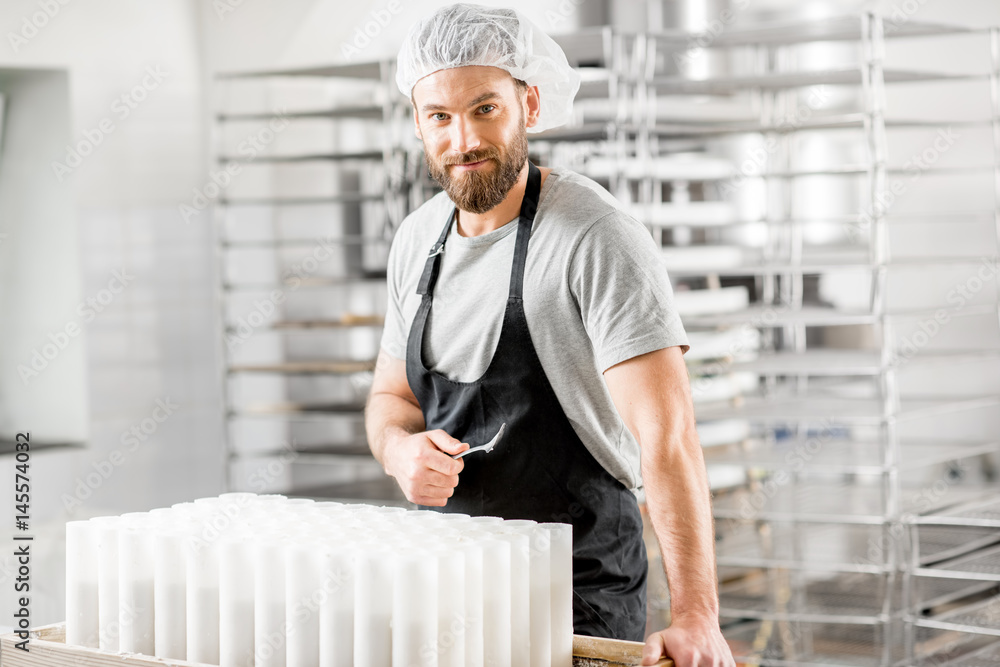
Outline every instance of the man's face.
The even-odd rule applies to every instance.
[[[469,66],[442,70],[421,79],[412,90],[417,136],[422,139],[429,173],[439,183],[459,209],[479,214],[489,211],[502,201],[516,182],[528,156],[525,110],[529,112],[528,124],[535,124],[537,91],[532,89],[522,92],[508,72],[494,67]]]

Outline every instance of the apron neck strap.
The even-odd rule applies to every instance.
[[[511,273],[509,297],[522,298],[523,278],[528,244],[534,219],[537,209],[541,185],[541,175],[539,169],[528,160],[529,172],[525,191],[522,200],[519,218],[514,257]],[[417,289],[418,294],[424,296],[432,294],[440,270],[440,256],[444,250],[446,240],[457,213],[457,208],[453,208],[452,212],[439,237],[429,252]]]
[[[541,176],[540,171],[534,164],[529,161],[529,172],[525,192],[522,200],[510,280],[509,298],[522,299],[524,269],[526,263],[527,249],[537,208],[541,186]]]
[[[440,256],[444,249],[444,245],[457,212],[457,209],[453,208],[452,212],[438,239],[429,252],[418,286],[417,293],[421,295],[427,295],[432,294],[438,276],[440,264]]]

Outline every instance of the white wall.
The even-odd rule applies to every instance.
[[[15,221],[35,241],[17,261],[31,276],[75,274],[79,285],[75,293],[53,288],[44,298],[62,305],[61,323],[81,318],[74,310],[81,299],[106,297],[115,271],[124,271],[127,285],[84,326],[86,333],[54,361],[53,369],[75,363],[74,354],[86,359],[89,406],[84,430],[90,434],[86,451],[35,453],[32,462],[32,529],[35,534],[33,624],[62,619],[62,524],[70,517],[146,509],[219,492],[224,480],[220,445],[221,424],[214,316],[212,247],[206,219],[184,225],[176,208],[204,180],[207,150],[198,0],[93,0],[67,3],[25,42],[10,42],[41,8],[35,0],[7,0],[0,11],[0,69],[53,68],[68,72],[68,98],[32,106],[31,114],[69,118],[68,136],[8,136],[4,149],[17,158],[19,142],[31,142],[32,160],[19,160],[20,167],[30,169],[39,203],[48,201],[64,232],[47,231],[38,224],[47,218],[4,219],[4,227]],[[179,407],[116,466],[108,462],[113,450],[122,449],[121,434],[153,416],[157,400],[169,399]],[[16,428],[41,432],[65,417],[71,424],[73,404],[54,392],[49,396],[50,417],[21,411]],[[52,322],[31,320],[30,327],[21,337],[0,340],[8,358],[22,359],[53,327]],[[66,161],[66,144],[83,142],[89,136],[98,146],[60,182],[50,163]],[[39,297],[32,302],[5,300],[4,319],[32,312]],[[11,460],[0,463],[0,493],[13,498]],[[10,531],[12,509],[9,502],[0,504],[2,531]],[[7,591],[10,562],[0,563],[0,587]],[[5,187],[17,186],[4,162],[0,178]],[[54,211],[57,202],[76,201],[72,211]],[[8,618],[9,595],[0,596],[0,613]],[[3,386],[11,387],[9,363],[3,364]],[[148,67],[167,73],[160,81],[148,75]],[[1,256],[0,274],[16,269]],[[22,91],[12,90],[15,112]],[[121,95],[129,96],[135,108],[126,107]],[[67,511],[64,500],[74,501]]]

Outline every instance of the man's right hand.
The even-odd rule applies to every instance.
[[[385,471],[395,479],[409,501],[419,505],[444,507],[460,481],[458,475],[464,468],[464,460],[450,457],[466,450],[471,446],[454,438],[441,429],[400,437],[387,445],[384,454]]]

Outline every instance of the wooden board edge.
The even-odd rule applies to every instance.
[[[61,667],[67,664],[85,665],[89,667],[218,667],[210,664],[176,660],[168,660],[145,655],[122,653],[113,653],[94,648],[78,646],[66,646],[65,641],[65,623],[58,623],[34,628],[30,632],[29,654],[14,647],[21,639],[15,632],[0,636],[0,663],[5,667],[50,667]]]
[[[642,660],[642,651],[644,644],[640,642],[617,640],[607,638],[578,635],[573,635],[573,655],[576,657],[605,660],[627,665],[640,665]],[[668,658],[664,658],[655,663],[655,667],[674,667],[674,662]]]
[[[65,622],[35,627],[30,631],[31,665],[62,665],[67,657],[73,654],[77,658],[89,658],[88,662],[96,667],[102,665],[126,665],[138,667],[216,667],[205,663],[169,660],[133,654],[111,653],[94,648],[76,646],[68,647],[65,643]],[[573,657],[601,659],[628,665],[640,665],[643,643],[574,635],[573,640]],[[0,661],[11,667],[23,664],[18,658],[19,649],[14,647],[21,639],[15,632],[0,636]],[[674,667],[673,660],[661,659],[655,667]],[[48,663],[44,661],[50,657],[55,659]]]

